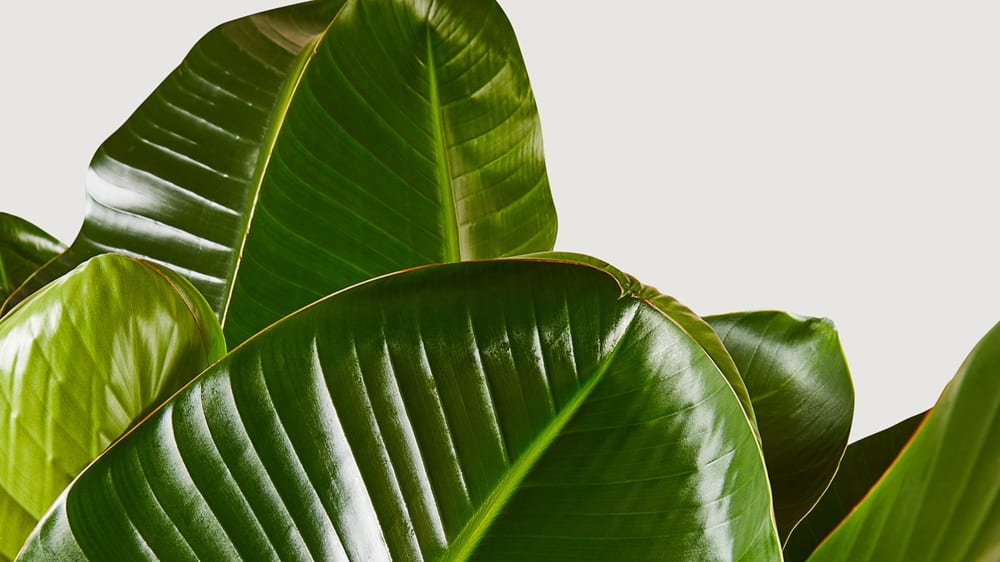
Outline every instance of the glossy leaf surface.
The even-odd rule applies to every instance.
[[[56,239],[29,222],[10,214],[0,212],[0,304],[29,277],[38,269],[65,250],[65,246]]]
[[[817,505],[797,526],[784,547],[785,562],[798,562],[806,560],[815,549],[854,508],[882,476],[910,440],[927,413],[924,412],[877,433],[848,445],[835,477]]]
[[[809,560],[815,562],[837,561],[928,562],[990,561],[1000,559],[1000,475],[1000,418],[1000,328],[1000,324],[993,328],[974,349],[902,452],[864,499],[819,547]]]
[[[663,294],[653,287],[642,283],[633,276],[622,271],[607,262],[589,255],[562,251],[547,251],[534,253],[524,257],[557,262],[585,264],[603,271],[615,278],[624,291],[633,294],[642,299],[662,313],[690,336],[716,364],[717,368],[722,372],[739,399],[747,416],[751,421],[755,434],[758,434],[754,410],[744,382],[735,363],[716,333],[706,321],[672,297]]]
[[[494,0],[325,0],[275,10],[225,24],[199,42],[181,65],[97,152],[88,175],[88,216],[71,252],[38,281],[58,275],[82,259],[104,251],[117,251],[140,256],[184,274],[202,291],[219,316],[231,346],[294,310],[341,288],[378,275],[421,264],[513,255],[551,249],[557,227],[544,164],[537,110],[514,34]]]
[[[791,530],[819,499],[833,477],[848,440],[854,408],[854,391],[836,330],[828,320],[793,316],[783,312],[759,311],[705,317],[732,356],[746,385],[756,415],[771,484],[780,536],[784,542]]]
[[[374,280],[320,301],[277,323],[236,349],[97,460],[72,486],[28,542],[26,560],[68,556],[121,560],[160,555],[174,559],[293,558],[403,560],[779,560],[780,552],[760,449],[737,397],[713,360],[674,322],[600,270],[580,264],[503,260],[426,267]]]
[[[0,542],[3,557],[13,557],[34,525],[71,479],[132,423],[168,397],[226,351],[216,317],[194,287],[178,275],[157,270],[149,264],[118,255],[97,257],[31,296],[0,322]]]

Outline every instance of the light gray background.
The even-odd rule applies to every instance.
[[[1000,146],[1000,10],[994,2],[890,2],[883,0],[827,2],[684,2],[561,0],[501,0],[519,37],[541,112],[550,179],[560,218],[559,249],[582,251],[604,258],[705,314],[750,309],[775,308],[835,319],[855,379],[857,403],[855,439],[929,407],[974,344],[1000,317],[997,202]],[[260,0],[172,1],[98,0],[84,3],[18,3],[5,9],[0,37],[3,187],[0,209],[22,216],[69,242],[82,221],[85,168],[93,152],[182,57],[199,36],[222,21],[278,5]]]

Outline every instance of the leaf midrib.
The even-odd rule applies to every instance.
[[[598,364],[589,380],[577,391],[561,412],[553,418],[511,465],[486,499],[475,512],[452,543],[437,559],[443,562],[457,562],[467,560],[488,530],[490,525],[514,495],[525,478],[606,375],[624,341],[628,338],[636,320],[638,307],[632,309],[632,314],[620,336],[607,356]]]
[[[437,164],[438,190],[441,209],[442,228],[443,258],[445,262],[461,261],[462,257],[455,193],[448,154],[439,88],[433,50],[430,17],[428,13],[426,26],[427,76],[429,87],[429,101],[433,128],[435,159]]]

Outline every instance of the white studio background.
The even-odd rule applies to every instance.
[[[519,37],[541,112],[550,180],[560,219],[559,248],[600,256],[705,314],[765,308],[829,317],[836,322],[855,380],[857,403],[854,438],[869,434],[929,407],[975,343],[1000,317],[998,189],[1000,185],[1000,6],[988,1],[704,2],[501,0]],[[198,38],[219,22],[281,4],[259,0],[173,1],[98,0],[86,3],[17,3],[3,12],[0,52],[3,74],[0,102],[5,109],[0,161],[4,174],[0,209],[25,217],[68,243],[82,222],[85,169],[95,149],[177,63]]]

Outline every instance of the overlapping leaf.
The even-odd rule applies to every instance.
[[[38,269],[54,258],[65,249],[62,243],[36,226],[16,216],[0,212],[0,304],[30,276]]]
[[[980,341],[917,430],[912,439],[874,487],[812,555],[808,561],[949,562],[1000,560],[1000,433],[1000,325],[997,325]]]
[[[782,312],[760,311],[705,317],[732,356],[746,385],[756,416],[771,484],[780,536],[784,542],[792,529],[815,504],[832,479],[847,443],[854,407],[853,387],[837,334],[831,322],[822,319],[797,317]]]
[[[124,256],[110,255],[97,257],[25,300],[0,322],[0,558],[13,557],[30,530],[73,477],[127,427],[165,399],[226,351],[217,319],[195,288],[180,276]]]
[[[254,15],[219,27],[198,43],[182,64],[97,152],[89,172],[87,217],[80,234],[65,257],[38,276],[35,285],[48,281],[87,257],[110,250],[138,255],[182,273],[200,289],[220,317],[230,344],[235,344],[284,315],[331,292],[367,278],[420,264],[513,255],[552,248],[556,225],[545,169],[536,107],[513,32],[494,0],[322,0]]]
[[[785,562],[798,562],[806,560],[815,549],[850,513],[882,476],[909,441],[926,415],[924,412],[854,443],[847,447],[835,477],[819,502],[797,526],[784,547]]]
[[[781,558],[762,456],[748,418],[728,381],[702,346],[643,297],[627,291],[605,272],[582,264],[505,260],[426,267],[371,281],[321,301],[279,322],[235,350],[98,459],[68,490],[28,543],[24,559],[83,557],[120,560],[160,555],[179,560],[252,558],[508,560],[775,560]]]

